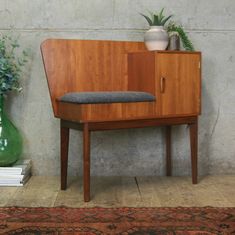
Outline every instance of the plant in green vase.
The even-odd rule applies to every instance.
[[[1,35],[0,38],[0,166],[7,166],[12,164],[17,161],[20,156],[22,152],[22,137],[17,129],[8,118],[5,112],[4,107],[4,99],[9,92],[14,91],[21,91],[21,87],[19,81],[21,77],[22,73],[22,69],[27,61],[27,53],[24,51],[19,51],[19,45],[17,40],[5,35]]]

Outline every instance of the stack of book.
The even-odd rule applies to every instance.
[[[19,159],[14,165],[10,167],[0,167],[0,186],[22,186],[27,182],[31,175],[31,160],[29,159]]]

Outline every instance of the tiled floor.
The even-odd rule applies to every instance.
[[[83,203],[82,182],[81,178],[70,179],[67,190],[65,191],[60,191],[60,186],[59,177],[51,177],[33,176],[30,180],[24,187],[0,187],[0,206],[27,206],[37,207],[41,206],[46,207],[60,206],[62,205],[70,207],[92,207],[96,206],[105,207],[121,207],[125,206],[132,207],[166,207],[187,206],[185,207],[196,206],[235,207],[235,175],[227,175],[225,176],[209,176],[201,177],[198,185],[191,185],[191,177],[101,177],[93,177],[91,181],[91,202],[87,203]]]

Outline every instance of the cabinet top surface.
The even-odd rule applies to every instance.
[[[161,54],[201,54],[201,52],[199,51],[177,51],[163,50],[159,50],[157,51],[140,51],[132,52],[128,52],[128,54],[135,54],[144,53]]]

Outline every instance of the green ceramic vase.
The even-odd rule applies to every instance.
[[[1,94],[0,97],[0,166],[9,166],[15,163],[19,158],[22,153],[22,138],[18,130],[17,129],[8,118],[4,110],[4,98]]]

